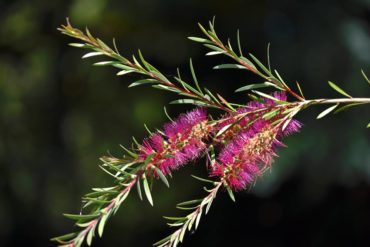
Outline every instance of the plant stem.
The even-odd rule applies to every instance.
[[[370,98],[339,98],[335,99],[320,99],[306,100],[301,103],[306,104],[338,104],[342,103],[346,104],[355,103],[369,104],[370,102]]]
[[[215,182],[214,186],[210,191],[206,190],[209,194],[204,198],[199,205],[195,207],[194,211],[186,216],[186,220],[180,223],[180,227],[171,234],[170,235],[154,244],[154,246],[161,247],[175,247],[180,242],[182,242],[186,231],[190,231],[194,228],[195,231],[198,226],[201,217],[203,213],[206,215],[217,193],[221,187],[224,183],[223,178],[221,181]],[[205,212],[203,209],[206,207]]]

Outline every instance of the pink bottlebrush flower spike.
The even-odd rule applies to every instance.
[[[153,165],[158,168],[166,175],[171,173],[171,170],[174,170],[188,162],[197,158],[206,147],[203,139],[207,137],[212,127],[207,124],[207,115],[205,109],[201,108],[197,108],[185,114],[181,114],[177,119],[164,125],[164,131],[153,134],[150,138],[144,141],[140,149],[140,153],[139,157],[144,161],[149,155],[154,154],[150,162]]]
[[[227,145],[224,148],[219,155],[216,164],[212,167],[211,176],[223,177],[232,190],[238,191],[245,189],[248,184],[250,184],[268,168],[271,166],[277,147],[284,145],[280,142],[279,138],[284,136],[288,133],[280,130],[279,127],[271,126],[270,122],[262,120],[258,120],[247,130],[242,132]],[[298,132],[298,122],[292,121],[288,126],[289,133]]]

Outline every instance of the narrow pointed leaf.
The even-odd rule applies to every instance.
[[[118,71],[120,72],[116,73],[117,76],[121,76],[127,74],[135,72],[135,70],[121,70],[123,71]]]
[[[247,63],[247,65],[253,69],[257,70],[256,69],[256,68],[254,64],[247,58],[243,56],[240,57],[240,58],[243,62]]]
[[[198,37],[188,37],[188,39],[196,42],[205,43],[211,43],[211,41],[210,40]]]
[[[237,92],[241,92],[254,89],[268,87],[273,87],[281,89],[281,88],[276,86],[275,84],[268,82],[263,82],[265,83],[252,84],[245,86],[242,87],[237,89],[237,90],[234,91]]]
[[[139,180],[136,184],[137,185],[137,189],[138,195],[141,201],[143,200],[141,186],[141,184]]]
[[[64,242],[67,241],[75,237],[78,234],[75,232],[72,233],[69,233],[61,236],[55,237],[50,240],[55,241],[56,241],[62,244],[66,243]]]
[[[101,238],[102,237],[106,221],[107,221],[109,215],[105,213],[101,218],[98,226],[98,234]]]
[[[69,43],[68,45],[72,46],[73,47],[82,48],[86,46],[86,44],[80,43]]]
[[[193,205],[198,203],[202,201],[204,199],[196,199],[192,200],[183,202],[177,204],[177,206],[182,206]]]
[[[203,45],[210,49],[216,51],[224,53],[226,52],[222,49],[214,45],[209,44],[205,44]]]
[[[365,80],[370,84],[370,80],[367,76],[363,70],[361,70],[361,72]]]
[[[198,177],[194,175],[191,175],[192,177],[200,181],[214,184],[215,182],[211,180],[206,179]]]
[[[104,55],[104,53],[100,52],[90,52],[81,57],[84,58],[82,59],[91,57],[95,56]]]
[[[237,64],[222,64],[220,65],[214,66],[213,69],[245,69],[245,67],[241,65]]]
[[[136,159],[137,157],[138,159],[138,155],[135,153],[126,148],[122,145],[119,146],[124,149],[127,153],[128,154],[132,157]]]
[[[271,73],[268,68],[267,68],[262,64],[263,63],[259,61],[254,55],[250,53],[249,56],[250,54],[250,56],[254,61],[266,74],[271,76]]]
[[[162,181],[167,187],[171,187],[169,185],[169,183],[167,179],[160,169],[159,170],[156,166],[155,168],[156,172],[159,177]]]
[[[179,99],[177,100],[171,101],[170,104],[191,104],[201,106],[209,106],[208,104],[198,100],[188,99]]]
[[[195,223],[195,229],[197,229],[202,215],[202,209],[201,207],[200,211],[197,216]]]
[[[212,51],[207,53],[206,52],[206,56],[210,56],[222,54],[227,53],[224,51]]]
[[[84,215],[80,214],[82,215],[76,214],[62,214],[66,217],[73,220],[79,220],[77,221],[83,220],[81,221],[86,221],[94,219],[100,215],[98,214]]]
[[[198,79],[197,79],[193,65],[192,60],[191,58],[190,61],[190,68],[192,77],[197,89],[198,89],[199,93],[199,94],[203,95],[203,93],[199,85]]]
[[[92,65],[97,66],[102,66],[113,65],[117,63],[116,61],[103,61],[95,63]]]
[[[271,99],[272,100],[277,103],[287,103],[284,101],[282,101],[270,95],[254,90],[253,91],[253,92],[265,98]]]
[[[227,191],[229,196],[234,203],[235,201],[235,197],[231,189],[232,188],[227,187]]]
[[[94,236],[94,228],[93,228],[91,229],[90,229],[88,234],[87,237],[86,242],[89,247],[90,245],[91,247],[92,239]]]
[[[365,104],[363,103],[351,103],[353,104],[348,104],[338,108],[334,113],[335,114],[336,114],[347,109],[352,107],[355,106]]]
[[[296,84],[302,98],[305,99],[303,92],[299,83],[298,82],[297,80],[296,83]]]
[[[318,119],[322,118],[334,110],[338,105],[334,105],[330,107],[325,110],[318,115],[317,118]]]
[[[148,155],[144,162],[144,166],[148,165],[151,160],[155,154],[156,153],[151,153],[153,154]]]
[[[332,82],[330,81],[328,82],[330,86],[331,87],[336,91],[341,94],[349,98],[353,98],[351,96],[338,86]]]
[[[153,202],[149,186],[148,182],[144,173],[143,178],[143,185],[145,194],[150,204],[153,206]]]
[[[229,124],[223,127],[217,132],[216,137],[220,136],[221,135],[229,129],[233,124],[232,122],[231,124]]]
[[[154,84],[159,83],[157,80],[153,79],[142,79],[144,80],[140,80],[133,82],[135,83],[131,83],[128,87],[130,87],[128,88],[142,85],[150,84]]]
[[[237,43],[240,56],[244,56],[243,55],[240,39],[240,32],[238,28],[237,33]]]

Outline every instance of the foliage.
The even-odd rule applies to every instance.
[[[208,212],[219,190],[224,188],[235,202],[234,192],[244,190],[252,186],[255,182],[266,170],[270,169],[279,146],[284,146],[282,139],[286,136],[298,132],[302,124],[293,118],[303,110],[314,105],[327,104],[331,105],[316,117],[321,119],[332,112],[339,112],[350,107],[370,103],[370,98],[354,98],[335,83],[329,81],[329,87],[346,98],[328,99],[306,99],[299,83],[296,83],[297,90],[292,89],[283,79],[277,71],[272,69],[269,60],[266,66],[252,54],[245,56],[242,50],[238,32],[237,37],[237,49],[233,48],[230,39],[224,44],[216,33],[213,20],[207,28],[199,24],[204,37],[189,37],[189,39],[202,44],[209,49],[207,56],[224,55],[232,59],[233,63],[222,64],[214,67],[214,69],[239,69],[248,71],[262,78],[262,82],[241,87],[235,92],[247,92],[251,101],[245,105],[232,102],[206,88],[201,87],[190,59],[190,71],[193,80],[192,84],[183,80],[179,72],[173,79],[167,77],[145,59],[140,51],[130,59],[122,56],[113,39],[113,48],[91,34],[88,29],[84,32],[73,27],[67,19],[67,24],[59,28],[61,32],[78,40],[83,43],[71,43],[72,46],[89,50],[82,58],[105,56],[109,59],[93,64],[97,66],[112,66],[119,69],[117,76],[135,73],[142,77],[128,86],[129,88],[148,84],[155,88],[171,92],[181,96],[172,104],[191,104],[197,107],[164,125],[162,130],[149,131],[149,137],[140,143],[135,140],[131,148],[122,147],[126,153],[122,158],[107,156],[101,158],[101,168],[114,179],[114,187],[95,188],[83,197],[83,214],[64,214],[69,218],[82,230],[52,239],[64,246],[81,246],[85,239],[89,246],[96,232],[102,237],[105,224],[110,217],[115,214],[121,205],[127,198],[132,189],[136,187],[139,198],[143,200],[143,193],[149,203],[153,206],[153,197],[151,192],[154,180],[159,179],[169,188],[167,177],[182,166],[201,157],[206,161],[211,180],[202,178],[195,178],[212,185],[212,189],[204,188],[208,194],[203,198],[177,204],[177,209],[191,211],[185,217],[164,217],[172,222],[168,226],[178,228],[166,237],[153,245],[158,246],[176,246],[183,241],[187,231],[196,230],[202,216]],[[207,115],[206,108],[214,108],[220,111],[220,115],[215,118]],[[364,71],[362,71],[365,80],[370,83]]]

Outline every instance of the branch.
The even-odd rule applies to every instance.
[[[225,111],[230,112],[234,110],[227,102],[224,102],[213,95],[208,89],[203,89],[208,93],[204,93],[199,86],[198,81],[195,75],[192,63],[190,62],[190,67],[195,85],[195,88],[181,79],[180,72],[177,77],[174,77],[177,83],[171,81],[152,65],[146,61],[139,50],[139,61],[134,55],[131,60],[122,56],[118,51],[114,41],[114,49],[111,48],[99,39],[92,36],[88,29],[86,29],[85,33],[78,29],[73,27],[67,19],[67,25],[62,25],[58,30],[64,34],[84,42],[86,43],[71,43],[70,45],[74,47],[83,48],[93,50],[93,52],[86,53],[82,58],[87,58],[95,56],[107,56],[113,59],[109,61],[103,61],[95,63],[96,66],[112,66],[121,70],[117,73],[118,76],[132,73],[136,73],[144,76],[147,78],[136,81],[128,86],[131,87],[147,84],[151,84],[155,88],[176,93],[179,95],[187,97],[187,99],[180,99],[171,103],[184,104],[193,104],[199,106],[213,107]]]

